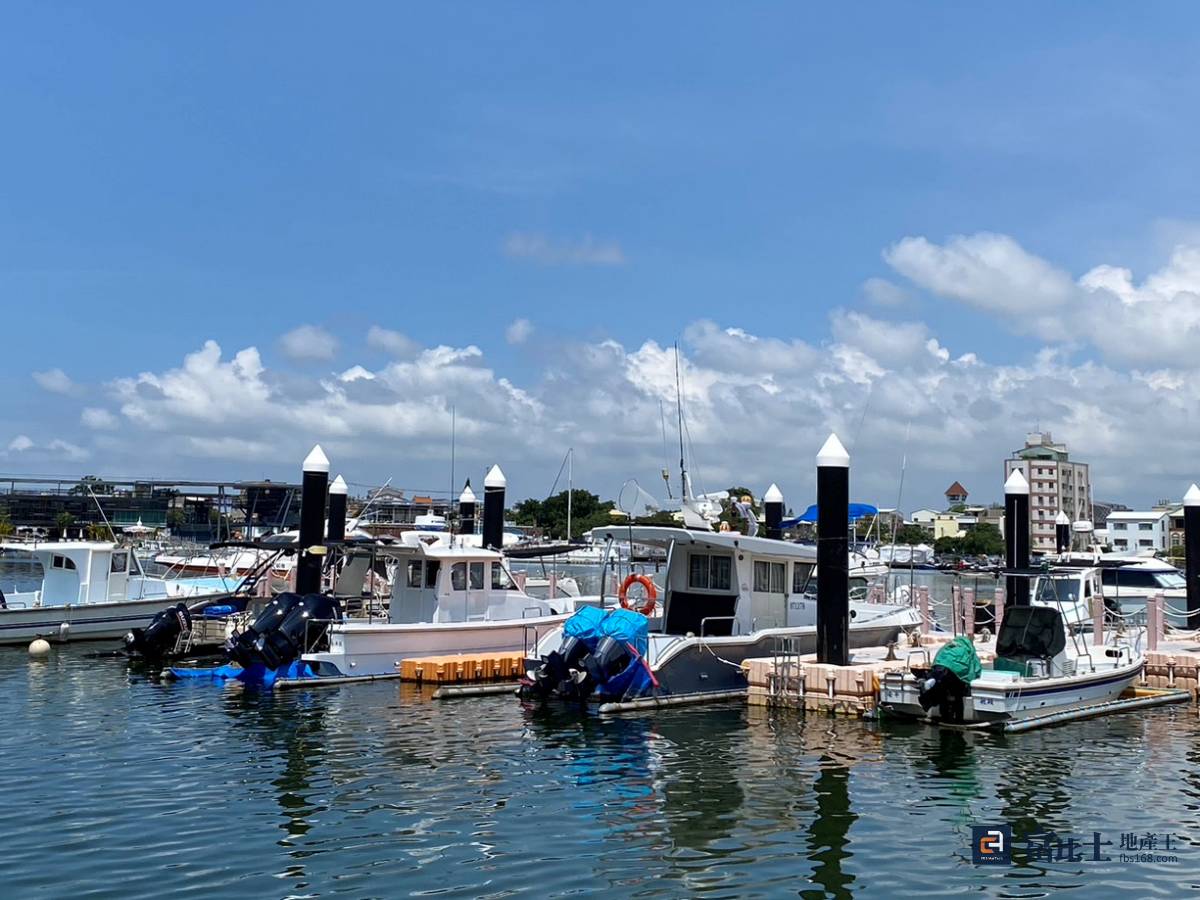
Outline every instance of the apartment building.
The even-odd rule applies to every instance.
[[[1089,469],[1088,464],[1070,460],[1066,445],[1054,442],[1049,432],[1034,432],[1026,435],[1025,447],[1015,451],[1004,463],[1004,477],[1006,481],[1014,470],[1020,470],[1030,485],[1031,546],[1033,552],[1052,553],[1056,549],[1055,521],[1059,511],[1065,512],[1072,522],[1083,521],[1091,522],[1093,518]]]

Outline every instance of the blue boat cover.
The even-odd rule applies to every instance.
[[[595,607],[585,606],[580,609],[564,623],[563,630],[564,636],[577,638],[583,642],[590,650],[594,650],[601,636],[599,629],[600,623],[605,617],[604,611]]]
[[[247,685],[271,688],[277,678],[315,678],[315,674],[307,663],[297,660],[276,669],[268,669],[260,663],[245,669],[235,664],[227,664],[217,667],[207,668],[185,667],[173,667],[168,670],[175,679],[204,679],[223,682],[229,680],[235,680]]]
[[[646,616],[632,610],[617,608],[610,611],[599,623],[599,635],[608,636],[625,643],[632,644],[639,655],[644,656],[648,650],[648,621]]]
[[[818,515],[818,504],[812,504],[800,516],[782,521],[781,528],[791,528],[801,523],[816,523]],[[878,514],[878,508],[870,504],[858,503],[849,503],[849,514],[848,519],[852,522],[865,517]]]
[[[601,699],[614,700],[630,700],[650,695],[652,691],[653,681],[643,659],[635,657],[625,670],[602,683],[597,685],[596,692]]]

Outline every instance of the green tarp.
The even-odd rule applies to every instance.
[[[954,638],[939,650],[934,660],[934,665],[940,665],[951,671],[963,682],[968,684],[979,677],[982,671],[982,666],[972,641],[968,637],[961,635]]]

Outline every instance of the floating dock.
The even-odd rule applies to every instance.
[[[442,685],[459,684],[473,684],[493,682],[512,682],[524,676],[524,656],[520,653],[506,652],[479,654],[459,654],[406,659],[401,661],[398,668],[400,680],[413,683]]]

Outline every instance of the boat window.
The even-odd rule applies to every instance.
[[[811,564],[798,562],[793,564],[793,571],[792,592],[798,594],[804,594],[813,568]]]
[[[731,588],[732,561],[730,557],[705,554],[694,553],[689,556],[689,587],[695,589],[703,589],[727,591]]]
[[[765,561],[754,561],[754,590],[757,592],[784,593],[784,582],[785,564]]]
[[[1168,589],[1186,589],[1186,580],[1184,576],[1175,572],[1161,572],[1156,574],[1155,578],[1159,586]]]
[[[507,572],[501,564],[497,563],[492,563],[491,585],[493,590],[515,590],[516,586]]]
[[[459,562],[452,565],[451,572],[451,589],[455,591],[462,591],[466,590],[467,582],[467,564]]]
[[[111,558],[110,572],[114,573],[123,573],[127,571],[128,557],[126,553],[122,552],[118,553],[114,553]]]
[[[74,570],[76,567],[74,562],[69,558],[59,555],[54,555],[52,559],[52,568],[67,570]]]
[[[422,562],[419,560],[411,560],[408,562],[407,587],[421,589],[423,576],[422,569]]]
[[[440,568],[440,561],[430,560],[425,564],[425,588],[435,588],[437,584],[437,579]]]
[[[481,562],[473,562],[469,564],[469,581],[471,590],[482,590],[484,587],[484,571],[485,563]]]

